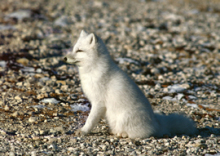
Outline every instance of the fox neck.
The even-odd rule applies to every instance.
[[[78,67],[79,71],[79,74],[82,75],[86,75],[91,76],[98,75],[100,76],[104,74],[109,70],[110,64],[114,63],[113,62],[112,59],[107,56],[104,56],[104,57],[96,59],[96,60],[84,66],[80,66]]]

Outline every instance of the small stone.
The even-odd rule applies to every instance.
[[[18,101],[22,101],[21,97],[19,96],[15,96],[15,99]]]
[[[31,11],[29,10],[19,10],[14,12],[13,12],[7,15],[7,17],[11,18],[15,18],[19,20],[24,20],[22,19],[29,18],[31,15]]]
[[[23,82],[18,82],[17,81],[16,86],[23,86]]]
[[[45,76],[42,74],[37,73],[33,76],[36,78],[43,78]]]
[[[21,64],[25,66],[27,66],[27,65],[29,62],[29,60],[25,58],[20,58],[19,60],[18,58],[16,62]]]
[[[218,96],[217,95],[215,92],[211,92],[210,96],[214,98]]]
[[[30,117],[28,121],[31,123],[33,123],[37,121],[39,119],[36,117]]]
[[[75,100],[79,97],[78,96],[74,94],[70,94],[70,98],[73,100]]]
[[[31,154],[31,156],[36,156],[36,151],[32,151]]]
[[[49,146],[48,145],[48,149],[52,149],[56,150],[57,148],[57,147],[54,143],[52,144]]]
[[[59,102],[61,101],[59,101],[54,98],[46,98],[40,101],[41,102],[45,103],[58,104]]]
[[[58,117],[54,117],[55,120],[58,120],[60,118]]]
[[[38,101],[40,99],[42,99],[44,98],[44,94],[38,94],[37,97]]]
[[[112,138],[111,137],[110,142],[114,142],[114,139]]]
[[[68,147],[67,150],[71,152],[75,150],[76,149],[72,147]]]
[[[213,138],[215,137],[215,134],[211,134],[210,137]]]
[[[39,130],[39,134],[41,135],[45,134],[45,131],[43,130]]]
[[[156,84],[155,87],[155,89],[160,89],[161,87],[161,85],[160,84]]]
[[[57,79],[56,83],[61,83],[62,85],[66,85],[66,81],[58,80]]]
[[[5,135],[7,134],[6,131],[0,129],[0,134]]]
[[[158,78],[159,80],[163,80],[165,78],[161,75],[159,75]]]
[[[37,130],[33,132],[37,135],[39,135],[39,131]]]
[[[160,74],[160,70],[157,68],[152,68],[151,71],[151,73],[156,74],[154,75]]]
[[[55,92],[55,93],[60,94],[61,94],[61,90],[60,89],[56,89]]]
[[[74,138],[70,138],[70,142],[72,143],[76,143],[77,142],[77,138],[75,136]]]
[[[177,99],[180,100],[184,97],[184,94],[180,93],[178,94],[177,95]]]
[[[106,145],[102,145],[101,147],[103,151],[106,151],[107,147]]]
[[[10,109],[8,105],[5,105],[4,109],[5,111],[9,111],[9,109]]]
[[[40,140],[40,137],[38,136],[34,136],[36,135],[32,136],[32,139],[35,140]]]
[[[10,152],[9,155],[10,156],[15,156],[15,153],[14,152]]]
[[[15,111],[12,115],[13,117],[17,117],[19,115],[18,111]]]
[[[51,76],[52,81],[53,80],[56,80],[56,76]]]
[[[185,84],[178,85],[183,88],[188,89],[190,88],[190,85],[187,83],[183,83]]]
[[[52,116],[57,117],[58,115],[58,113],[56,112],[52,114],[54,115]]]
[[[69,86],[67,85],[62,85],[61,88],[62,91],[67,91],[67,90]]]
[[[57,131],[53,128],[51,128],[49,132],[52,134],[55,134]]]
[[[94,7],[102,8],[103,7],[109,5],[105,2],[99,1],[94,1],[93,3]]]
[[[63,65],[61,66],[56,69],[61,70],[67,71],[65,70],[67,70],[67,66],[65,65]]]
[[[131,50],[132,48],[132,46],[128,45],[124,45],[124,48],[128,50]]]

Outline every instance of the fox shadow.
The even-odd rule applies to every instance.
[[[214,133],[215,138],[216,137],[220,136],[220,128],[216,128],[210,127],[206,126],[208,127],[201,128],[197,128],[197,132],[194,134],[189,136],[191,137],[195,137],[199,135],[203,138],[210,137],[212,133],[213,135]],[[93,135],[97,136],[108,135],[106,136],[111,135],[113,134],[111,134],[107,131],[103,131],[105,132],[92,132],[88,135],[90,136],[94,136]],[[163,138],[171,138],[175,137],[176,135],[174,135],[172,136],[156,137],[154,137],[158,139]],[[67,134],[74,134],[74,133],[73,129],[72,131],[68,131]],[[183,136],[181,135],[177,135],[179,137]]]
[[[214,134],[216,136],[220,136],[220,128],[208,127],[208,126],[204,128],[197,128],[197,135],[200,135],[202,137],[210,137],[211,134]]]
[[[209,127],[207,126],[203,128],[197,128],[195,133],[191,135],[180,134],[167,136],[168,135],[162,136],[164,137],[160,137],[157,139],[161,138],[165,138],[169,137],[167,138],[172,138],[176,136],[180,137],[183,136],[188,136],[193,138],[194,137],[201,136],[203,138],[210,137],[213,133],[215,137],[216,137],[220,136],[220,128]]]

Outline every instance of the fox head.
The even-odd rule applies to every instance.
[[[107,49],[101,39],[94,34],[93,33],[89,34],[83,30],[82,30],[78,39],[74,47],[73,48],[72,52],[68,54],[64,57],[64,61],[71,64],[75,64],[80,67],[84,67],[94,65],[99,59],[100,58],[105,55],[108,55]]]

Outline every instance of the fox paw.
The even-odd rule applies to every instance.
[[[126,132],[121,132],[123,133],[117,133],[117,137],[122,138],[127,138],[128,136]]]

